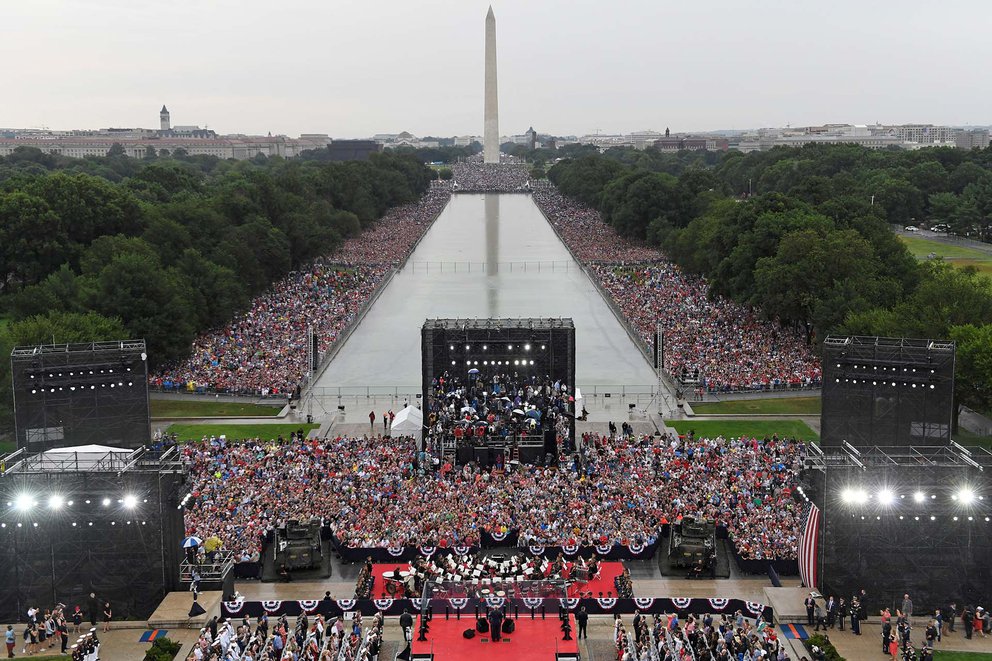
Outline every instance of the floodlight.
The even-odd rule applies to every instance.
[[[111,502],[110,498],[106,497],[102,499],[102,504],[105,508],[106,507],[110,506]]]
[[[969,489],[965,488],[959,491],[957,495],[957,499],[963,504],[967,505],[972,503],[975,499],[975,493]]]
[[[923,503],[925,500],[925,494],[922,492],[918,491],[914,493],[913,498],[916,503]]]
[[[525,344],[524,347],[525,350],[528,351],[531,349],[530,344]]]
[[[124,496],[122,502],[125,508],[132,509],[137,505],[138,501],[137,497],[129,494]]]
[[[15,508],[20,511],[28,511],[34,504],[34,499],[30,495],[26,494],[19,494],[15,500]]]
[[[887,489],[883,489],[878,492],[877,498],[879,502],[883,505],[890,505],[895,501],[895,497],[891,490]]]
[[[49,508],[53,510],[57,510],[61,508],[64,504],[64,500],[62,496],[55,494],[49,497],[48,504]]]

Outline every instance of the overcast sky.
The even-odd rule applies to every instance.
[[[341,138],[407,130],[417,135],[482,134],[483,119],[484,0],[0,0],[0,127],[95,128],[113,126],[158,128],[158,110],[167,103],[174,125],[204,124],[221,133],[327,133]],[[534,129],[561,135],[648,129],[682,131],[849,122],[992,124],[992,87],[987,82],[992,50],[987,31],[992,15],[990,0],[834,0],[828,3],[799,0],[498,0],[492,4],[497,18],[501,134],[508,135]]]

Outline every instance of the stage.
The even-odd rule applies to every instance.
[[[568,597],[617,597],[614,579],[623,573],[624,566],[622,562],[601,562],[600,567],[599,578],[586,582],[577,582],[569,584]],[[403,594],[391,594],[388,589],[384,574],[391,575],[398,568],[402,571],[409,571],[411,564],[403,561],[391,564],[374,563],[372,571],[374,580],[371,598],[401,598]],[[398,592],[399,585],[392,583],[390,587],[395,586]]]
[[[412,646],[413,654],[433,653],[435,661],[462,661],[469,659],[480,661],[513,659],[517,661],[554,661],[556,653],[578,654],[578,644],[575,638],[577,632],[574,617],[570,616],[572,640],[562,641],[561,620],[556,616],[545,619],[522,617],[515,620],[515,632],[503,635],[500,642],[492,642],[489,633],[481,634],[476,631],[474,638],[464,639],[463,632],[467,629],[474,629],[475,620],[471,618],[445,620],[436,616],[431,620],[426,642],[418,642],[415,637]],[[420,622],[418,617],[417,626],[419,631]]]

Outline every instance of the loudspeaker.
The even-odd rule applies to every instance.
[[[483,633],[487,633],[489,630],[489,623],[487,619],[483,617],[479,617],[477,621],[476,628],[478,632]]]
[[[475,632],[473,629],[469,628],[470,629],[466,629],[463,633],[463,637],[467,639],[471,639],[475,637]]]
[[[515,624],[514,620],[510,619],[505,619],[502,624],[501,628],[503,633],[510,634],[515,630]]]

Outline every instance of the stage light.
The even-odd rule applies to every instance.
[[[470,345],[466,344],[465,347],[466,350],[469,350],[470,349]]]
[[[488,361],[486,360],[484,360],[483,363],[484,366],[488,365]]]
[[[917,491],[916,493],[915,491],[913,498],[916,503],[923,503],[925,500],[925,494],[921,492]]]
[[[529,351],[531,347],[530,344],[525,344],[524,347],[525,351]]]
[[[21,512],[27,511],[33,507],[35,503],[34,498],[27,494],[19,494],[15,500],[15,508]]]
[[[36,394],[37,392],[37,390],[36,389],[32,389],[31,392],[32,394]]]
[[[541,350],[545,350],[546,346],[545,348],[545,345],[541,345]]]
[[[53,510],[57,510],[61,508],[64,504],[64,499],[59,495],[56,494],[49,497],[48,504],[49,508]]]
[[[468,361],[467,359],[466,364],[467,365],[471,365],[471,361]]]
[[[878,501],[883,505],[891,505],[895,499],[894,495],[891,490],[887,489],[883,489],[877,493]]]
[[[454,345],[450,345],[450,350],[454,350]]]
[[[930,518],[931,521],[934,521],[936,517],[933,515],[931,515]]]
[[[487,350],[487,345],[483,344],[485,345],[482,345],[482,349],[483,351]]]
[[[133,495],[129,494],[124,496],[122,502],[125,508],[132,509],[137,505],[138,501],[137,497]]]
[[[510,344],[508,346],[508,350],[512,350],[513,346],[514,345]]]
[[[514,365],[517,366],[519,365],[519,360],[514,360]]]
[[[451,361],[451,363],[453,366],[456,365],[456,361]]]
[[[102,505],[105,507],[109,507],[111,503],[111,499],[104,497],[102,501]]]
[[[958,521],[959,517],[958,516],[954,516],[953,519],[954,521]]]
[[[530,360],[530,365],[534,365],[534,361],[532,360]]]
[[[971,504],[975,500],[975,496],[974,492],[969,489],[964,488],[960,490],[957,495],[957,500],[966,505]]]
[[[843,502],[851,504],[863,504],[867,502],[868,498],[868,494],[862,489],[854,489],[851,488],[845,489],[841,492],[841,498]]]

